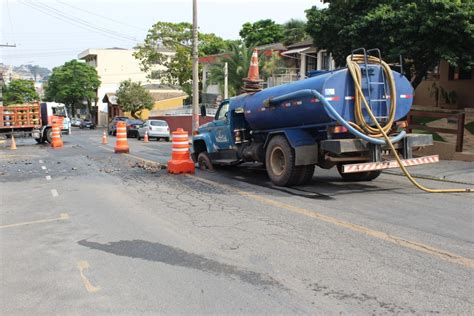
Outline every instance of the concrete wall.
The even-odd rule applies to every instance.
[[[417,87],[415,91],[414,104],[418,105],[435,107],[436,103],[435,98],[430,95],[433,83],[447,91],[455,91],[457,95],[457,103],[452,105],[446,104],[443,100],[439,100],[438,107],[449,108],[474,108],[474,75],[472,80],[448,80],[449,68],[449,63],[442,61],[439,67],[439,79],[434,78],[425,80]]]

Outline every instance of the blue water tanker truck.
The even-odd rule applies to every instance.
[[[410,165],[437,162],[437,155],[424,158],[413,158],[412,153],[417,148],[432,145],[432,136],[428,134],[407,134],[404,130],[404,119],[410,110],[413,100],[413,89],[406,77],[390,68],[380,59],[370,57],[365,53],[350,56],[357,65],[358,73],[353,75],[348,68],[314,72],[309,78],[255,92],[247,93],[225,100],[218,107],[214,121],[199,127],[192,140],[192,156],[201,169],[213,169],[217,165],[235,165],[246,162],[258,162],[263,163],[272,182],[280,186],[290,186],[308,183],[313,177],[315,166],[326,169],[336,167],[343,179],[350,181],[370,181],[378,177],[383,169],[397,167],[397,163],[389,159],[386,140],[381,136],[362,101],[366,99],[368,106],[378,122],[383,128],[406,165]],[[359,83],[361,90],[356,89],[355,80]],[[205,115],[205,108],[201,108],[201,115]]]

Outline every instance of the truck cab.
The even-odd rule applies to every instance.
[[[71,134],[71,120],[68,114],[67,107],[63,103],[49,102],[41,102],[41,109],[43,121],[44,126],[52,126],[52,116],[58,116],[63,118],[62,132],[67,134]]]

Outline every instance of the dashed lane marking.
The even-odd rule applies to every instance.
[[[47,169],[46,166],[41,166],[41,167],[42,170],[46,170]]]
[[[47,179],[45,180],[51,180],[51,176],[49,175],[48,174],[45,178]]]
[[[90,266],[88,262],[86,261],[79,261],[77,265],[77,266],[79,270],[82,281],[84,285],[84,286],[89,293],[94,293],[99,291],[100,289],[100,287],[98,287],[94,286],[84,274],[85,271],[89,269]]]
[[[54,197],[58,197],[59,195],[56,189],[52,189],[51,192],[52,196]]]
[[[66,213],[61,213],[59,217],[57,218],[48,219],[32,221],[19,223],[14,224],[2,225],[1,224],[0,229],[7,228],[17,227],[22,226],[36,224],[44,223],[49,222],[66,220],[70,218],[70,216]]]
[[[39,163],[42,164],[43,164],[43,160],[39,160]]]

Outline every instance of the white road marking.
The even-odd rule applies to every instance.
[[[56,189],[52,189],[51,192],[53,197],[58,197],[59,195]]]
[[[46,180],[51,180],[51,176],[47,175],[46,178]]]
[[[43,160],[39,160],[39,163],[42,164],[43,164]]]
[[[46,166],[41,166],[42,169],[45,170],[47,169]]]

